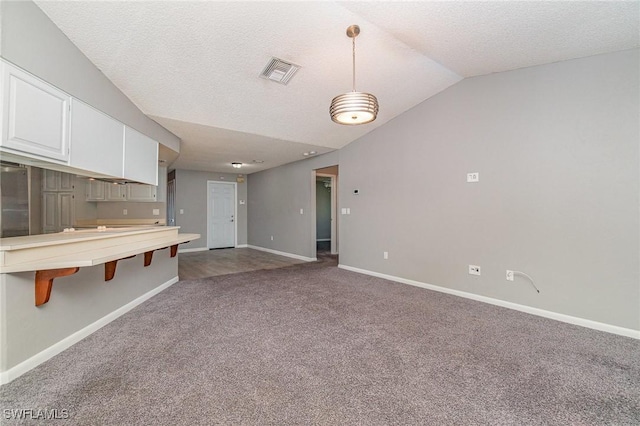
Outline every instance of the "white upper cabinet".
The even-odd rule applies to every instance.
[[[101,181],[93,180],[86,180],[86,201],[103,201],[106,199],[105,190],[105,183]]]
[[[74,190],[75,180],[74,175],[67,173],[52,170],[44,169],[43,173],[42,188],[43,191],[66,191],[73,192]]]
[[[124,124],[80,101],[72,98],[71,105],[70,148],[69,165],[76,168],[115,177],[123,177],[123,160],[124,150],[123,146],[124,132]]]
[[[116,184],[110,183],[105,183],[105,201],[126,201],[126,189],[127,185]]]
[[[0,144],[3,148],[13,150],[33,156],[56,160],[67,163],[69,156],[68,148],[69,136],[69,112],[70,96],[62,91],[19,69],[3,61],[0,61],[2,86],[2,135]]]
[[[127,201],[152,202],[157,201],[157,187],[152,185],[136,184],[127,184]]]
[[[158,185],[158,142],[118,121],[30,74],[0,59],[0,90],[2,94],[0,151],[18,157],[26,163],[43,160],[60,166],[67,170],[88,176],[116,178],[152,185]]]
[[[158,172],[158,142],[125,125],[124,152],[124,171],[123,176],[125,179],[157,186]]]
[[[158,167],[158,183],[156,192],[157,196],[155,201],[160,202],[166,202],[167,194],[167,167]]]

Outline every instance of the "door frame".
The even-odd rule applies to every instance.
[[[210,235],[211,213],[210,209],[211,199],[210,195],[211,193],[210,188],[212,184],[220,184],[233,185],[234,191],[233,211],[234,219],[234,240],[233,247],[237,249],[237,233],[238,229],[237,206],[237,182],[220,181],[212,180],[207,180],[207,195],[206,193],[207,205],[206,207],[207,211],[206,219],[207,231],[207,249],[211,249],[210,245]]]
[[[172,179],[167,181],[166,196],[166,206],[167,226],[176,226],[176,211],[175,207],[176,189],[176,179]]]
[[[338,175],[319,173],[314,170],[313,187],[314,188],[313,195],[313,224],[314,234],[313,232],[314,240],[313,242],[317,252],[317,236],[315,231],[317,218],[316,215],[316,187],[315,183],[317,177],[327,177],[331,178],[331,248],[330,250],[332,255],[336,255],[339,253],[338,244],[338,232],[337,195],[338,190],[337,185]]]

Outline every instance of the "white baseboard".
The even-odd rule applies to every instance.
[[[327,239],[316,239],[317,242],[329,242],[332,240],[329,238],[325,238]]]
[[[279,255],[296,259],[306,261],[308,262],[317,261],[317,258],[312,258],[299,255],[275,250],[262,247],[258,246],[249,245],[246,247],[253,249],[268,252],[270,253]]]
[[[172,285],[179,281],[177,276],[119,308],[105,316],[83,328],[19,364],[7,370],[0,373],[0,386],[8,383],[34,368],[70,347],[101,328]]]
[[[183,249],[179,248],[178,252],[181,253],[198,252],[211,250],[207,247],[198,247],[196,248],[187,248]],[[246,248],[249,246],[246,244],[239,244],[241,245],[236,245],[235,248]]]
[[[519,311],[576,325],[623,336],[640,339],[640,331],[581,318],[558,313],[502,300],[439,286],[371,271],[340,264],[339,268],[376,277],[440,292],[474,300]]]
[[[179,248],[178,252],[180,253],[197,252],[203,251],[207,251],[210,249],[206,247],[199,247],[197,248],[183,248],[185,249]]]

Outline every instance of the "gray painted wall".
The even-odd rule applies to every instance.
[[[640,93],[639,50],[634,50],[465,79],[338,151],[321,157],[253,174],[249,181],[249,244],[311,257],[310,240],[316,226],[298,211],[310,204],[311,185],[310,170],[340,161],[339,208],[351,208],[351,215],[339,215],[340,260],[341,264],[631,329],[640,330],[640,296],[639,139]],[[523,271],[533,277],[542,293],[538,294],[522,276],[510,283],[505,280],[506,269]],[[468,264],[481,265],[482,276],[468,276]],[[467,172],[480,172],[479,183],[466,183]],[[389,260],[383,260],[383,251],[389,251]]]
[[[169,250],[155,251],[151,266],[143,267],[143,254],[133,258],[119,261],[114,279],[105,284],[104,279],[104,265],[81,268],[76,274],[56,279],[53,285],[50,301],[39,307],[34,306],[34,272],[29,272],[10,274],[0,274],[0,311],[3,312],[0,324],[0,339],[3,344],[0,353],[0,371],[5,371],[46,349],[100,319],[144,294],[178,276],[178,257],[170,258]]]
[[[329,189],[325,188],[323,181],[316,181],[316,240],[325,240],[331,238],[331,194]]]
[[[176,215],[176,226],[181,226],[180,233],[201,233],[201,238],[188,244],[181,244],[180,249],[202,248],[207,246],[207,181],[236,182],[237,174],[197,171],[176,169],[176,199],[175,203]],[[237,225],[237,245],[247,245],[247,176],[244,183],[237,183],[236,215]],[[240,204],[240,200],[244,200],[246,204]],[[185,212],[180,214],[181,209]]]
[[[146,116],[74,45],[32,1],[1,1],[0,6],[0,20],[1,36],[0,53],[3,58],[28,71],[55,86],[149,136],[175,151],[179,151],[180,139]]]
[[[248,177],[248,202],[249,216],[248,225],[249,245],[261,247],[312,258],[316,256],[315,200],[312,196],[312,189],[315,184],[313,170],[338,164],[338,150],[324,155],[303,160],[253,174]],[[299,213],[303,208],[303,215]]]
[[[340,241],[340,263],[346,265],[632,329],[640,330],[639,223],[639,151],[640,81],[638,49],[466,79],[343,148],[340,153],[340,206],[351,208],[350,216],[341,216]],[[525,279],[518,277],[514,283],[505,280],[505,269],[522,271],[534,278],[542,293],[537,294]],[[468,275],[468,264],[481,265],[481,277]],[[480,172],[480,183],[466,183],[467,172]],[[389,251],[389,260],[383,260],[383,251]],[[361,195],[351,195],[354,188],[360,189]]]

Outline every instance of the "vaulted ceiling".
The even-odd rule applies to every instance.
[[[171,167],[231,173],[230,162],[244,162],[244,174],[303,159],[303,152],[315,151],[319,154],[340,148],[464,78],[627,49],[640,47],[640,2],[535,1],[457,2],[211,2],[160,1],[150,2],[36,1],[39,7],[100,70],[146,114],[182,139],[181,154]],[[341,126],[331,122],[328,111],[332,97],[351,90],[351,41],[344,32],[350,24],[358,24],[362,31],[356,42],[357,64],[357,89],[377,95],[381,108],[377,121],[363,126]],[[287,86],[257,77],[273,56],[302,66]]]

